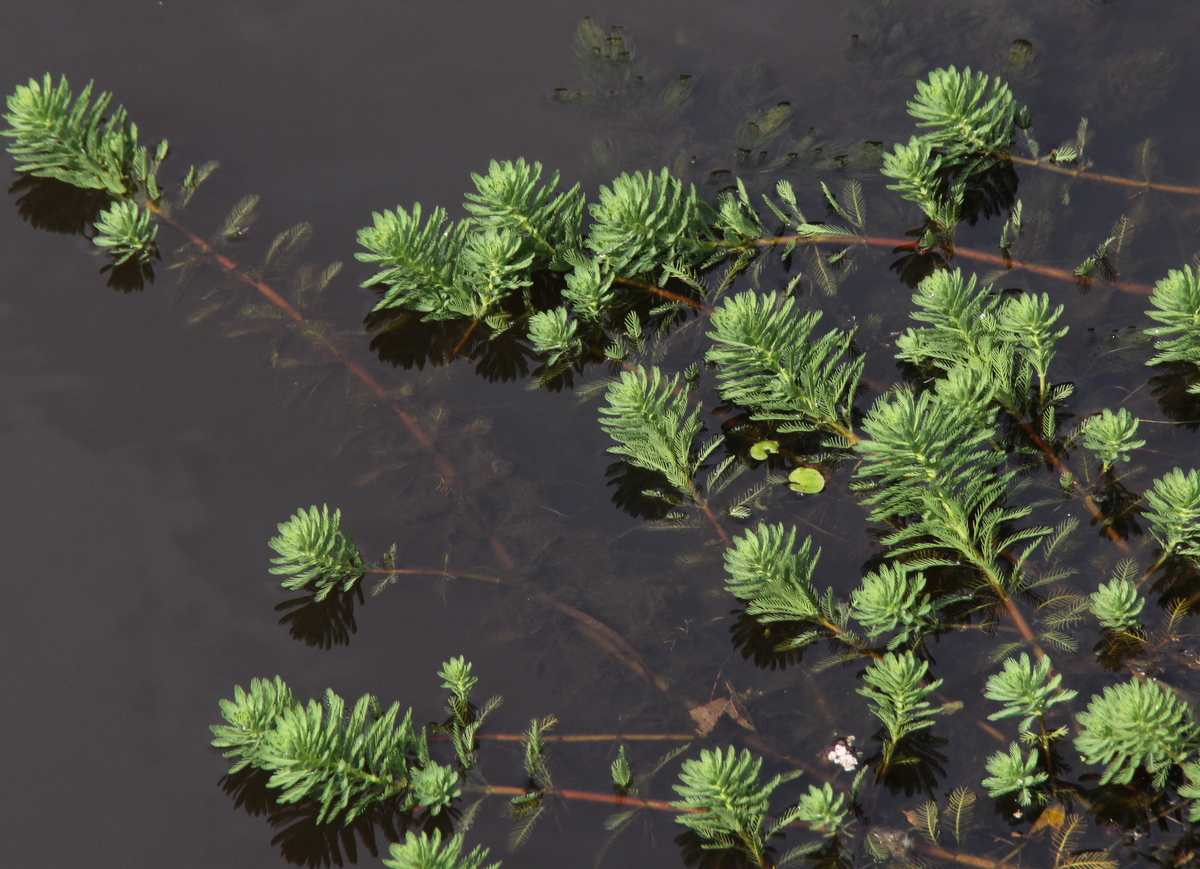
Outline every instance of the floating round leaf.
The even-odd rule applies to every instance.
[[[825,480],[821,473],[814,468],[795,468],[789,475],[789,487],[794,491],[806,494],[814,494],[822,491],[825,485]]]
[[[778,452],[779,442],[774,440],[765,440],[757,443],[752,446],[750,452],[751,458],[760,461],[764,460],[770,455]]]

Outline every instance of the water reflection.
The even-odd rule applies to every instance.
[[[283,613],[278,623],[287,627],[291,637],[309,646],[329,650],[335,645],[349,645],[350,637],[358,631],[354,614],[355,602],[364,603],[360,583],[350,590],[330,594],[318,601],[314,595],[305,595],[285,601],[275,606],[275,611]]]
[[[360,846],[371,858],[378,859],[390,843],[400,841],[408,829],[442,830],[448,836],[455,818],[448,812],[416,822],[410,813],[400,811],[398,800],[373,805],[348,824],[317,822],[320,805],[312,802],[282,803],[278,800],[279,789],[268,787],[271,773],[248,767],[236,773],[223,776],[219,783],[223,791],[232,798],[234,806],[254,817],[264,817],[271,827],[278,830],[270,842],[279,847],[281,856],[290,864],[312,868],[351,865],[360,862]]]
[[[17,195],[16,203],[19,215],[34,228],[45,231],[91,238],[95,235],[93,224],[112,201],[104,191],[79,188],[56,179],[23,175],[9,187],[8,193]],[[155,281],[152,265],[131,260],[116,266],[107,262],[100,270],[100,274],[108,273],[107,286],[121,292],[137,292],[143,290],[146,284]]]

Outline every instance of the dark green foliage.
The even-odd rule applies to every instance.
[[[1135,679],[1105,688],[1102,694],[1093,695],[1086,711],[1079,713],[1077,719],[1083,730],[1075,738],[1075,746],[1089,763],[1106,765],[1100,783],[1129,783],[1141,767],[1155,777],[1155,786],[1162,788],[1173,767],[1193,759],[1199,743],[1197,730],[1190,707],[1176,696],[1153,681],[1142,682]]]
[[[811,337],[821,312],[803,315],[796,310],[795,300],[770,293],[763,295],[747,292],[729,298],[712,316],[713,331],[709,333],[715,344],[705,358],[718,366],[718,387],[723,398],[751,409],[754,419],[774,424],[780,432],[817,431],[841,437],[835,442],[845,444],[853,435],[853,405],[866,358],[850,355],[854,333],[835,329],[818,338]]]
[[[310,590],[317,601],[323,600],[335,590],[348,591],[362,579],[366,569],[360,554],[351,537],[340,529],[341,513],[337,509],[331,514],[326,505],[319,509],[314,505],[307,512],[301,509],[286,522],[278,526],[280,534],[269,542],[278,555],[272,562],[271,573],[286,577],[280,584],[290,590]]]

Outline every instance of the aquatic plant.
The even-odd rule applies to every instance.
[[[1089,763],[1106,765],[1100,782],[1129,783],[1141,767],[1154,777],[1156,787],[1163,787],[1172,770],[1192,758],[1198,746],[1198,734],[1190,707],[1173,694],[1154,683],[1132,680],[1105,688],[1102,695],[1093,695],[1086,711],[1079,713],[1077,719],[1082,728],[1074,743]]]
[[[780,177],[756,199],[743,177],[710,197],[680,170],[622,173],[599,187],[594,201],[534,161],[494,161],[465,196],[463,219],[418,204],[377,214],[359,234],[359,259],[378,270],[364,284],[379,292],[369,323],[383,334],[400,322],[434,324],[448,340],[443,361],[486,353],[506,342],[539,363],[536,382],[558,389],[592,369],[605,374],[582,392],[604,395],[599,420],[620,463],[626,503],[642,498],[659,526],[707,527],[723,553],[727,591],[742,604],[738,628],[761,659],[783,667],[823,641],[834,652],[826,663],[858,663],[864,707],[879,722],[879,749],[855,780],[815,783],[771,817],[771,799],[795,773],[764,774],[765,756],[728,744],[682,760],[672,804],[635,794],[644,785],[622,743],[610,767],[616,805],[633,810],[672,810],[706,850],[729,850],[762,867],[848,859],[852,812],[874,857],[907,866],[912,845],[873,826],[857,799],[866,770],[886,790],[932,794],[941,775],[932,727],[961,702],[942,699],[929,638],[955,630],[1008,631],[1013,642],[989,641],[1002,670],[989,676],[983,695],[1002,705],[988,720],[1017,719],[1021,738],[988,758],[971,783],[1057,829],[1054,866],[1100,869],[1114,864],[1103,853],[1073,847],[1078,824],[1065,811],[1085,794],[1097,813],[1122,806],[1115,785],[1135,791],[1145,827],[1184,807],[1200,818],[1196,726],[1188,704],[1154,679],[1107,684],[1076,717],[1075,747],[1100,773],[1098,790],[1071,774],[1060,753],[1069,729],[1046,722],[1080,695],[1064,683],[1083,667],[1056,670],[1045,646],[1076,655],[1074,629],[1089,609],[1106,631],[1146,640],[1137,654],[1162,654],[1143,630],[1145,581],[1165,566],[1163,600],[1180,613],[1196,601],[1185,582],[1200,553],[1200,476],[1177,468],[1127,496],[1130,514],[1140,495],[1161,558],[1142,571],[1119,524],[1116,467],[1147,445],[1130,410],[1103,408],[1071,429],[1073,384],[1054,380],[1065,309],[1047,293],[1015,292],[948,264],[955,255],[1068,281],[1107,279],[1124,233],[1115,231],[1074,271],[1012,260],[1027,214],[1010,194],[1014,162],[1059,171],[1081,154],[1086,128],[1049,160],[1013,154],[1016,141],[1029,142],[1030,115],[1000,78],[952,67],[931,72],[908,107],[921,133],[881,154],[884,188],[919,206],[922,223],[900,240],[869,231],[870,191],[856,178],[811,186],[824,220],[808,220],[795,185]],[[330,690],[322,702],[299,703],[282,679],[256,680],[220,705],[226,722],[212,729],[235,774],[257,769],[280,802],[308,807],[319,823],[345,824],[385,804],[412,819],[420,811],[455,830],[463,794],[509,795],[520,845],[552,800],[582,793],[555,787],[547,757],[553,717],[535,718],[521,736],[524,786],[491,785],[476,778],[481,725],[498,700],[475,706],[471,665],[455,657],[439,673],[448,696],[443,723],[423,726],[368,694],[351,705]],[[6,116],[18,171],[105,194],[93,237],[116,267],[150,268],[163,221],[184,231],[197,258],[221,255],[174,216],[209,170],[188,170],[173,202],[165,198],[155,176],[169,149],[143,147],[125,112],[88,86],[77,96],[48,77],[17,89]],[[513,587],[573,620],[590,641],[686,710],[705,738],[723,713],[752,731],[737,691],[701,702],[651,670],[631,643],[596,619],[515,578],[396,567],[394,553],[369,564],[341,525],[341,511],[313,506],[280,523],[270,571],[318,604],[355,592],[367,573],[467,576]],[[804,298],[801,274],[764,291],[769,256],[790,269],[797,250],[813,250],[808,284],[833,294],[859,251],[871,246],[903,254],[893,266],[913,289],[911,325],[885,340]],[[798,498],[827,497],[826,481],[853,492],[878,549],[847,595],[820,578],[821,549],[780,518]],[[368,387],[425,447],[448,489],[460,476],[407,411],[304,313],[302,301],[329,282],[332,272],[311,272],[290,301],[248,269],[239,277]],[[1197,366],[1198,278],[1187,266],[1159,282],[1150,298],[1157,366]],[[1108,582],[1076,590],[1054,554],[1080,523],[1045,521],[1064,504],[1082,504],[1123,556]],[[480,869],[488,851],[466,851],[461,833],[407,833],[385,864],[416,869]],[[956,786],[942,815],[932,799],[912,812],[912,824],[940,860],[945,829],[964,841],[975,795]],[[957,225],[1006,212],[998,255],[955,246]],[[869,383],[866,373],[890,343],[903,374],[897,384]],[[609,73],[630,61],[583,29],[581,39]],[[777,857],[774,846],[798,823],[820,836]],[[284,258],[306,232],[298,228],[275,237],[265,262]],[[236,205],[217,239],[238,237],[255,202]],[[1070,463],[1077,444],[1096,455],[1103,480]],[[783,489],[787,470],[821,478],[802,495]],[[756,750],[795,765],[789,750],[754,736]],[[757,477],[744,493],[718,501],[743,473]],[[757,119],[758,134],[769,137],[787,113]],[[445,764],[434,759],[438,737],[449,742]],[[724,418],[708,429],[710,399]],[[513,561],[493,538],[498,559]]]
[[[287,577],[280,584],[288,590],[312,590],[314,599],[320,602],[340,586],[342,591],[349,591],[366,575],[363,560],[351,537],[341,531],[341,511],[336,510],[331,514],[326,504],[320,510],[314,505],[307,512],[301,509],[286,522],[279,525],[279,535],[268,543],[278,554],[272,561],[271,573]]]

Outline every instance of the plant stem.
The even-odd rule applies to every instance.
[[[713,314],[713,309],[699,301],[690,298],[661,288],[647,282],[638,279],[621,277],[615,277],[613,282],[642,290],[669,300],[682,303],[707,316]]]
[[[529,599],[562,613],[574,621],[577,629],[595,644],[614,657],[653,687],[662,692],[670,692],[670,681],[653,673],[637,650],[617,632],[593,617],[561,601],[533,585],[516,580],[484,574],[450,571],[443,569],[385,568],[371,567],[368,572],[389,575],[419,575],[469,579],[514,587],[528,595]]]
[[[564,735],[542,734],[541,739],[546,742],[577,743],[625,741],[629,742],[642,741],[691,741],[696,739],[696,733],[613,733],[611,734],[570,734]],[[528,739],[528,734],[477,734],[476,739],[491,740],[506,742],[520,742]]]
[[[677,814],[702,812],[702,809],[684,809],[673,806],[670,802],[661,800],[651,800],[622,795],[554,788],[546,788],[543,793],[554,795],[567,799],[596,802],[625,807],[645,808]],[[469,792],[501,796],[522,796],[527,793],[526,789],[508,786],[478,785],[466,785],[463,789]]]
[[[536,587],[492,576],[461,573],[460,577],[518,586],[526,592],[530,598],[571,618],[579,631],[602,649],[611,654],[659,691],[669,691],[669,684],[664,678],[652,674],[640,655],[623,637],[596,619],[560,601]],[[447,458],[439,453],[433,440],[414,417],[388,396],[382,384],[358,363],[352,360],[315,330],[309,330],[310,337],[316,336],[329,354],[339,362],[397,415],[420,446],[432,455],[440,472],[451,481],[457,479],[457,471]],[[155,202],[147,202],[146,207],[162,220],[175,229],[204,254],[211,257],[224,269],[255,289],[297,324],[306,325],[312,322],[268,284],[245,271],[192,230],[165,212]],[[493,534],[488,538],[491,548],[506,567],[514,567],[516,562],[503,543]],[[447,571],[424,571],[413,569],[392,569],[372,568],[370,572],[451,576]],[[477,506],[472,504],[478,521],[486,527],[486,521]]]
[[[1021,867],[998,860],[994,860],[960,852],[951,852],[940,847],[922,842],[914,842],[916,849],[927,855],[938,859],[956,862],[979,869],[1021,869]]]
[[[796,234],[757,239],[754,244],[760,247],[773,247],[794,242],[800,244],[828,244],[876,246],[889,247],[895,250],[917,250],[917,243],[913,239],[864,236],[807,236]],[[1052,278],[1078,283],[1078,277],[1073,271],[1032,263],[1023,262],[988,252],[955,246],[952,251],[946,251],[950,256],[983,262],[1002,267],[1007,270],[1018,269]],[[1146,285],[1129,282],[1113,282],[1112,286],[1124,292],[1148,296],[1154,289]]]
[[[1188,186],[1165,184],[1099,173],[1090,173],[1077,168],[1071,169],[1044,161],[1009,155],[1004,155],[1012,162],[1078,178],[1089,179],[1126,186],[1159,191],[1195,195],[1200,195],[1200,188]]]

